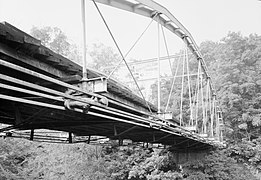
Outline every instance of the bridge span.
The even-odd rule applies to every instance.
[[[203,76],[206,80],[205,86],[207,91],[205,101],[206,110],[201,109],[204,116],[195,116],[202,119],[197,121],[191,112],[190,121],[182,121],[182,116],[178,119],[173,118],[170,113],[162,112],[156,107],[131,91],[128,87],[111,78],[107,78],[104,74],[87,67],[87,79],[84,79],[81,66],[43,46],[41,42],[21,30],[6,22],[0,23],[0,123],[11,125],[0,130],[0,132],[7,132],[11,130],[31,130],[30,139],[33,139],[35,129],[47,129],[69,132],[69,142],[72,142],[72,135],[89,137],[96,136],[103,136],[121,141],[126,139],[136,142],[145,142],[153,144],[160,144],[170,146],[176,151],[199,151],[214,147],[223,146],[222,137],[222,124],[221,114],[216,106],[216,101],[212,83],[202,56],[191,35],[165,8],[152,1],[137,0],[133,5],[133,1],[117,0],[96,0],[99,2],[146,16],[153,19],[180,37],[196,57],[201,68]],[[196,108],[192,102],[190,108]],[[198,84],[198,95],[200,89]],[[201,89],[204,89],[202,84]]]

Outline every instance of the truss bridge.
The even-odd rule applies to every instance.
[[[126,140],[167,146],[176,151],[199,151],[215,147],[224,146],[222,134],[223,119],[216,97],[215,91],[203,57],[197,45],[189,32],[166,8],[153,1],[147,0],[95,0],[93,2],[98,11],[122,58],[122,63],[126,67],[134,85],[139,92],[134,93],[128,86],[121,83],[116,79],[108,75],[87,67],[86,52],[84,54],[84,61],[82,66],[42,45],[41,41],[33,37],[12,25],[6,22],[0,23],[0,122],[9,126],[2,127],[1,132],[11,136],[13,132],[26,131],[28,136],[32,140],[37,138],[36,130],[43,129],[68,132],[68,143],[74,143],[73,137],[86,137],[86,142],[91,142],[93,137],[104,137],[119,141],[120,146]],[[126,56],[122,55],[121,50],[113,36],[99,7],[101,4],[117,8],[146,17],[156,24],[163,34],[166,29],[171,34],[178,37],[185,45],[180,57],[174,62],[170,63],[172,72],[168,77],[162,77],[159,71],[158,78],[154,78],[157,83],[157,101],[156,105],[148,101],[139,86],[143,81],[136,79],[126,60]],[[162,105],[161,82],[165,78],[170,79],[169,96]],[[85,14],[85,1],[83,0],[82,5],[83,21]],[[163,58],[159,55],[154,62],[159,63]],[[172,59],[168,52],[164,60]],[[165,44],[167,49],[166,40],[164,35]]]

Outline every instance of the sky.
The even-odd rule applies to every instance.
[[[202,42],[206,40],[218,41],[227,35],[229,31],[236,32],[240,31],[243,35],[247,36],[252,33],[261,34],[261,1],[257,0],[178,0],[157,0],[157,2],[167,8],[190,32],[198,45]],[[33,26],[40,27],[48,26],[59,27],[68,37],[70,41],[82,47],[82,32],[80,0],[0,0],[0,22],[6,21],[26,32],[30,32],[30,30]],[[119,45],[125,54],[150,22],[150,19],[128,12],[120,10],[107,6],[98,4]],[[93,43],[101,42],[109,46],[115,47],[98,13],[93,4],[90,0],[86,0],[87,43],[89,47]],[[157,24],[154,22],[128,57],[141,58],[152,58],[157,56]],[[166,30],[165,32],[171,53],[177,52],[184,45],[177,37]],[[166,55],[163,45],[163,37],[161,37],[161,54]]]
[[[164,6],[186,27],[198,45],[204,41],[209,40],[218,42],[230,32],[240,32],[245,36],[254,33],[261,35],[261,0],[157,0],[156,2]],[[28,33],[33,26],[41,28],[45,26],[58,27],[66,34],[70,42],[75,44],[82,50],[82,33],[81,10],[81,0],[0,0],[0,22],[6,21],[20,29]],[[104,5],[98,3],[98,5],[108,24],[123,54],[126,54],[140,35],[151,21],[151,19],[145,17]],[[86,0],[86,13],[87,41],[88,49],[95,43],[101,43],[114,48],[117,53],[116,48],[97,11],[91,0]],[[158,57],[158,35],[157,23],[153,22],[126,59],[133,59],[142,60]],[[166,38],[168,49],[170,55],[177,53],[184,47],[183,43],[178,37],[167,30],[163,30]],[[161,31],[160,40],[160,56],[167,56],[167,52]],[[166,73],[170,73],[170,69],[161,62],[161,74]],[[87,56],[87,63],[92,60]]]

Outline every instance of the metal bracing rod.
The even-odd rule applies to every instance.
[[[23,103],[35,105],[45,107],[51,108],[59,110],[65,110],[65,108],[63,106],[47,104],[48,103],[43,103],[30,100],[26,100],[21,98],[14,97],[3,95],[0,94],[0,99],[4,99],[19,102],[23,102]],[[132,121],[127,120],[124,118],[125,119],[110,116],[97,113],[89,111],[88,114],[91,115],[98,117],[114,120],[122,122],[131,124],[148,128],[150,128],[150,126],[149,125],[145,125],[150,123],[148,122],[150,121],[145,122],[145,124],[140,123]],[[167,127],[171,130],[163,129],[161,129],[161,131],[169,133],[180,136],[181,135],[173,131],[177,131],[178,130],[170,127]],[[80,112],[82,112],[82,110],[75,108],[75,111]],[[189,137],[187,138],[191,138],[193,137]],[[194,138],[196,138],[195,136]]]
[[[95,0],[100,3],[101,3],[121,9],[127,11],[131,12],[147,17],[151,18],[154,13],[156,12],[160,13],[164,15],[169,19],[166,20],[165,18],[161,17],[158,19],[154,19],[157,21],[170,31],[175,34],[180,38],[184,40],[184,41],[190,49],[191,51],[198,60],[201,61],[203,71],[208,77],[208,71],[204,60],[195,41],[188,30],[178,21],[176,17],[171,14],[166,8],[155,2],[150,0],[135,0],[145,7],[141,8],[134,8],[137,4],[134,2],[126,0]],[[211,87],[211,91],[214,91],[214,88],[212,82],[210,83]]]
[[[217,110],[217,105],[215,100],[215,110],[216,114],[215,112],[216,118],[216,134],[219,140],[221,140],[220,134],[221,136],[220,129],[220,124],[218,115]]]
[[[191,139],[188,138],[188,139],[182,141],[174,145],[176,146],[182,144],[191,140]]]
[[[56,109],[59,108],[57,109],[65,110],[65,107],[51,104],[47,103],[39,102],[25,99],[11,96],[0,94],[0,99],[2,99],[14,101],[24,103],[35,105],[45,107]],[[63,107],[62,109],[60,108]]]
[[[169,127],[165,127],[169,129],[170,130],[165,129],[161,129],[161,131],[177,135],[181,136],[180,135],[180,134],[175,133],[178,132],[182,132],[182,129],[178,129]],[[48,106],[48,104],[44,103],[40,103],[36,102],[38,106],[43,106],[47,105],[49,108],[53,108],[57,109],[64,110],[63,106],[54,105],[52,106]],[[88,112],[88,114],[101,117],[110,117],[112,116],[106,116],[106,115],[104,116],[100,114],[96,113]],[[17,101],[21,102],[20,101],[24,99],[20,98],[15,98],[11,97],[10,99],[9,97],[9,100]],[[35,102],[30,100],[26,100],[22,102],[26,103],[35,105]],[[131,124],[135,124],[141,126],[143,126],[143,124],[139,124],[132,121],[131,122],[127,121],[124,120],[123,122],[126,122]],[[196,134],[195,137],[191,136],[192,137],[188,137],[186,138],[201,140],[197,138],[199,137],[196,137]],[[116,118],[112,117],[107,119],[120,120],[120,118]],[[77,112],[81,112],[81,110],[80,109],[76,109]],[[149,123],[149,120],[146,120],[148,121],[143,123]],[[8,97],[6,98],[7,100],[8,98]],[[186,134],[189,135],[191,134]],[[120,115],[119,113],[118,115]],[[120,121],[122,122],[122,120]],[[102,112],[102,109],[101,110]]]
[[[49,93],[53,93],[57,95],[58,95],[62,96],[60,97],[57,97],[48,95],[41,93],[39,93],[27,90],[20,88],[16,88],[12,89],[12,90],[24,92],[28,93],[32,92],[34,95],[36,94],[43,97],[51,99],[62,102],[64,102],[64,101],[61,97],[63,97],[64,97],[75,100],[87,103],[89,103],[85,101],[77,98],[76,98],[72,96],[67,95],[63,93],[61,93],[57,91],[53,90],[29,83],[18,80],[19,79],[9,79],[10,77],[9,78],[4,76],[6,78],[2,78],[2,76],[0,73],[0,79],[10,80],[12,83],[13,82],[23,85],[25,85],[32,88],[36,88],[39,90],[45,91]],[[123,114],[128,115],[123,117],[128,117],[139,118],[136,120],[141,119],[146,120],[146,118],[143,118],[139,116],[129,113],[119,110],[118,110],[108,107],[106,107],[106,109],[110,110],[106,112],[113,111]],[[92,107],[90,108],[95,108],[99,110],[104,110],[104,108]],[[30,119],[26,119],[27,122]],[[8,85],[4,85],[3,87],[7,86]],[[13,80],[12,82],[11,80]],[[118,113],[117,115],[119,115]],[[152,120],[151,122],[153,122]]]
[[[150,63],[154,62],[158,60],[157,56],[156,58],[143,59],[138,61],[133,61],[127,63],[130,65],[137,65],[146,63]],[[179,58],[184,55],[180,54],[176,54],[174,55],[170,55],[169,57],[167,56],[162,56],[160,57],[160,61],[164,61],[170,59],[174,59],[175,61],[175,58]],[[107,66],[109,67],[105,67],[105,69],[111,69],[115,67],[113,66]],[[122,63],[119,67],[125,66],[125,64],[123,65]],[[193,53],[188,53],[188,55],[190,55]]]
[[[32,95],[34,95],[50,99],[58,101],[63,101],[63,98],[61,97],[57,97],[46,94],[41,93],[25,89],[21,88],[8,85],[0,83],[0,87],[3,88],[15,91],[26,93]]]
[[[53,94],[57,96],[59,96],[70,99],[78,101],[85,103],[92,104],[92,105],[101,106],[101,105],[93,101],[89,100],[85,100],[78,98],[75,97],[70,95],[65,94],[65,93],[54,90],[41,86],[31,83],[20,80],[15,78],[9,77],[5,75],[0,74],[0,79],[1,79],[18,84],[29,87],[35,89],[45,92],[49,94]],[[58,99],[55,100],[59,100],[59,97]]]
[[[171,63],[170,58],[169,52],[166,39],[163,27],[161,24],[161,29],[163,36],[165,46],[167,54],[168,59],[171,72],[172,76],[173,75],[173,71]]]
[[[158,62],[157,60],[158,64],[158,93],[157,91],[158,95],[158,113],[162,112],[161,111],[161,91],[160,93],[161,89],[160,76],[160,27],[159,23],[157,23],[158,35],[158,39],[157,37],[158,41]]]
[[[177,67],[176,68],[175,75],[174,75],[172,83],[170,92],[168,98],[167,103],[165,108],[165,112],[166,112],[169,105],[170,100],[174,87],[175,82],[177,75],[179,65],[181,60],[181,55],[180,58],[178,60]]]
[[[45,75],[31,70],[25,68],[0,59],[0,65],[13,69],[14,69],[21,72],[26,74],[31,75],[40,79],[42,79],[58,85],[61,86],[78,91],[79,92],[90,95],[91,96],[96,97],[103,98],[103,96],[94,93],[88,92],[79,88],[78,87],[64,82],[51,77]]]
[[[155,121],[149,120],[145,118],[129,113],[124,112],[120,110],[110,109],[107,110],[107,109],[97,107],[93,106],[94,107],[90,107],[90,109],[93,109],[108,113],[114,114],[115,115],[124,117],[126,120],[126,118],[138,121],[145,123],[155,123]]]
[[[111,113],[117,115],[119,115],[125,118],[131,118],[138,121],[149,122],[153,122],[154,124],[154,121],[149,121],[148,119],[140,117],[140,116],[129,113],[119,110],[118,110],[108,107],[105,108],[109,110],[105,110],[104,108],[100,108],[95,106],[92,106],[91,109],[96,109],[105,112]],[[58,101],[63,102],[62,98],[58,97],[60,98],[53,98]],[[19,84],[27,85],[26,84],[26,82],[23,82]],[[43,95],[44,98],[45,96],[45,95],[41,93],[38,93],[38,95]],[[25,120],[27,121],[33,117],[35,116],[33,115],[34,116],[30,117],[27,119]],[[53,90],[48,89],[50,90],[48,91],[47,89],[47,93],[48,92],[55,91]],[[42,105],[42,106],[45,104],[41,104],[41,101],[40,104],[38,103],[35,105]],[[35,87],[31,84],[29,84],[29,87]],[[19,83],[19,80],[16,79],[15,82],[18,83]],[[72,99],[77,100],[79,100],[80,99],[74,98]],[[62,92],[61,94],[60,92],[59,95],[63,96]],[[16,91],[21,90],[19,89],[15,89]],[[7,76],[6,78],[2,78],[8,80]],[[49,98],[49,95],[45,97],[48,98]],[[24,100],[26,101],[24,102],[30,102],[28,101]],[[70,98],[69,96],[66,98]],[[0,77],[1,79],[1,74]],[[51,95],[50,97],[52,97]],[[36,102],[35,100],[34,102]]]
[[[43,97],[54,100],[62,102],[64,102],[63,98],[61,97],[57,97],[48,95],[41,93],[40,93],[33,91],[28,90],[20,88],[18,88],[11,86],[3,84],[0,83],[0,86],[4,88],[10,89],[11,90],[15,90],[15,91],[27,93],[35,95],[42,97]],[[126,114],[137,118],[142,118],[133,114],[124,112],[122,111],[118,111],[118,112]],[[116,110],[108,107],[107,109],[109,109],[113,111],[114,111]]]
[[[82,72],[83,78],[82,76],[83,80],[85,80],[86,82],[87,78],[87,69],[86,54],[86,27],[85,12],[85,0],[81,0],[81,7],[82,21],[82,25],[83,41],[83,61]],[[84,83],[86,83],[85,81]],[[84,88],[86,88],[85,86]]]
[[[27,100],[22,98],[14,97],[6,95],[4,95],[0,94],[0,99],[3,99],[13,101],[20,102],[33,105],[44,107],[46,107],[59,110],[65,110],[65,108],[64,106],[48,104],[49,103],[44,103],[31,100]],[[125,120],[125,118],[123,119],[109,116],[100,114],[98,113],[90,112],[89,110],[88,114],[91,115],[100,117],[108,119],[117,120],[121,122],[129,123],[145,127],[149,128],[151,126],[143,124],[134,122],[132,121]],[[75,111],[80,112],[82,112],[82,110],[75,108]],[[148,121],[147,123],[149,123]]]
[[[192,147],[200,143],[201,142],[195,142],[195,143],[188,145],[187,148]]]
[[[145,29],[134,43],[125,55],[124,57],[125,59],[128,55],[136,45],[139,41],[150,26],[152,23],[154,19],[152,19]],[[122,58],[121,60],[118,64],[109,75],[107,78],[107,79],[111,79],[110,78],[113,74],[120,66],[124,60]]]
[[[182,83],[181,87],[182,85],[181,89],[182,87],[181,92],[180,107],[180,126],[184,123],[182,121],[183,115],[183,111],[182,113],[183,107],[183,98],[184,84],[184,75],[185,71],[184,73],[185,69],[185,52],[184,50],[184,55],[182,63],[182,74],[183,74],[182,79]]]
[[[196,122],[196,126],[198,129],[197,125],[198,127],[198,117],[199,103],[199,98],[200,84],[200,74],[201,72],[200,61],[198,61],[198,69],[197,84],[197,90],[195,98],[195,101],[194,101],[196,104],[196,111],[195,116]]]
[[[211,106],[210,91],[210,87],[209,89],[210,85],[210,81],[208,77],[207,78],[207,88],[206,86],[207,90],[206,88],[207,92],[207,100],[206,98],[207,102],[207,105],[206,110],[207,118],[208,128],[211,128],[209,127],[211,123]],[[210,119],[210,123],[209,121]]]
[[[212,110],[212,104],[213,98],[211,98],[211,95],[210,82],[208,84],[208,104],[209,112],[210,126],[210,136],[213,137],[213,125]]]
[[[215,96],[212,96],[211,109],[212,109],[211,112],[211,129],[209,130],[211,130],[210,134],[211,132],[211,137],[215,136],[214,135],[214,128],[213,130],[214,126],[214,116],[215,110],[214,112],[215,100]]]
[[[89,102],[84,101],[86,100],[82,100],[73,96],[68,95],[64,93],[47,88],[37,85],[20,80],[15,78],[9,77],[5,75],[0,74],[0,79],[1,79],[14,83],[28,87],[38,90],[43,91],[47,93],[50,93],[60,97],[57,97],[57,99],[55,98],[50,98],[58,101],[65,102],[60,98],[61,96],[62,97],[78,101],[86,103],[91,103]],[[142,118],[143,117],[137,116],[133,114],[118,110],[109,107],[105,107],[105,108],[110,110],[115,111],[128,115],[135,117]],[[149,116],[148,114],[144,113],[141,112],[136,110],[136,112],[143,113],[141,114]],[[52,96],[46,95],[48,96],[42,96],[48,98]],[[42,95],[42,93],[38,93],[38,95]],[[133,109],[129,107],[129,109],[133,110],[135,109]],[[18,90],[17,88],[16,90]],[[120,105],[119,103],[118,105]],[[128,107],[127,105],[126,107]],[[144,117],[143,119],[145,119]],[[104,110],[104,107],[103,108]]]
[[[131,71],[131,70],[126,60],[123,55],[123,54],[121,50],[112,33],[107,23],[106,22],[106,21],[101,12],[95,1],[96,0],[92,0],[94,4],[102,19],[112,39],[120,54],[122,58],[123,59],[126,66],[134,81],[140,93],[150,112],[151,113],[152,113],[151,109],[142,92],[132,72]]]
[[[173,134],[170,134],[166,135],[156,140],[156,139],[148,143],[152,143],[159,142],[159,141],[164,139],[172,135]]]
[[[129,128],[126,130],[120,133],[113,136],[114,137],[118,137],[124,135],[124,134],[137,128],[139,126],[134,126],[130,128]]]
[[[64,87],[78,91],[91,96],[103,98],[103,96],[85,91],[77,87],[63,82],[53,78],[47,76],[16,65],[10,63],[2,60],[0,58],[0,65],[2,65],[16,70],[33,76],[42,79],[53,83]],[[14,78],[1,74],[0,75],[0,79],[1,79],[25,86],[36,89],[40,91],[43,91],[49,94],[53,94],[78,101],[95,105],[100,107],[100,104],[95,103],[93,104],[93,101],[87,101],[77,98],[74,97],[58,91],[54,90],[38,85],[24,81]],[[130,110],[134,110],[135,111],[149,116],[149,114],[143,112],[126,105],[118,103],[118,102],[112,100],[108,100],[109,102],[110,103],[126,108]]]
[[[191,124],[191,121],[193,121],[192,112],[193,114],[192,107],[192,99],[191,94],[190,83],[189,68],[188,55],[187,50],[187,46],[185,49],[185,54],[187,66],[187,78],[188,82],[187,80],[188,84],[189,94],[190,110],[190,120],[189,121],[192,126],[193,122]]]
[[[207,126],[208,118],[208,96],[209,92],[208,94],[208,89],[209,81],[207,77],[207,81],[205,93],[205,119],[206,117],[205,122]],[[205,128],[207,128],[206,126]]]
[[[183,75],[169,76],[160,77],[161,81],[163,79],[170,79],[181,78],[183,76],[187,77],[188,76],[197,76],[197,74],[185,74]],[[158,80],[157,79],[157,77],[153,78],[149,78],[136,80],[139,82],[146,81]],[[134,82],[132,81],[127,81],[129,82],[124,82],[125,84],[132,83]],[[205,73],[201,73],[202,75]]]
[[[203,134],[205,129],[204,128],[205,120],[204,105],[204,98],[203,87],[203,83],[202,76],[200,76],[200,81],[201,95],[201,99],[202,113],[203,120],[202,127],[202,132]]]

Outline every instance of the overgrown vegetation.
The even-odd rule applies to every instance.
[[[89,179],[93,180],[97,179],[120,180],[126,179],[135,180],[171,180],[175,179],[200,180],[241,180],[245,179],[252,180],[261,178],[261,75],[261,36],[254,34],[244,37],[239,33],[230,33],[219,42],[206,41],[202,43],[200,47],[207,63],[216,86],[218,98],[223,111],[223,117],[225,121],[225,139],[228,145],[226,149],[218,150],[211,152],[203,159],[196,161],[189,162],[181,167],[176,163],[174,154],[166,150],[152,149],[146,149],[139,147],[132,146],[126,147],[109,147],[93,146],[85,144],[69,145],[36,143],[25,140],[9,139],[0,139],[0,179]],[[40,33],[35,29],[35,33],[44,37],[46,42],[51,42],[50,46],[56,42],[55,38],[46,36]],[[101,51],[105,53],[110,53],[110,57],[118,57],[111,49],[107,49],[103,44]],[[93,56],[98,59],[103,54],[98,51],[97,53],[93,52]],[[59,42],[63,35],[58,29],[53,29],[60,37]],[[169,82],[165,82],[165,89],[168,89]],[[62,50],[64,43],[55,43],[61,45]],[[95,45],[96,50],[101,46]]]

